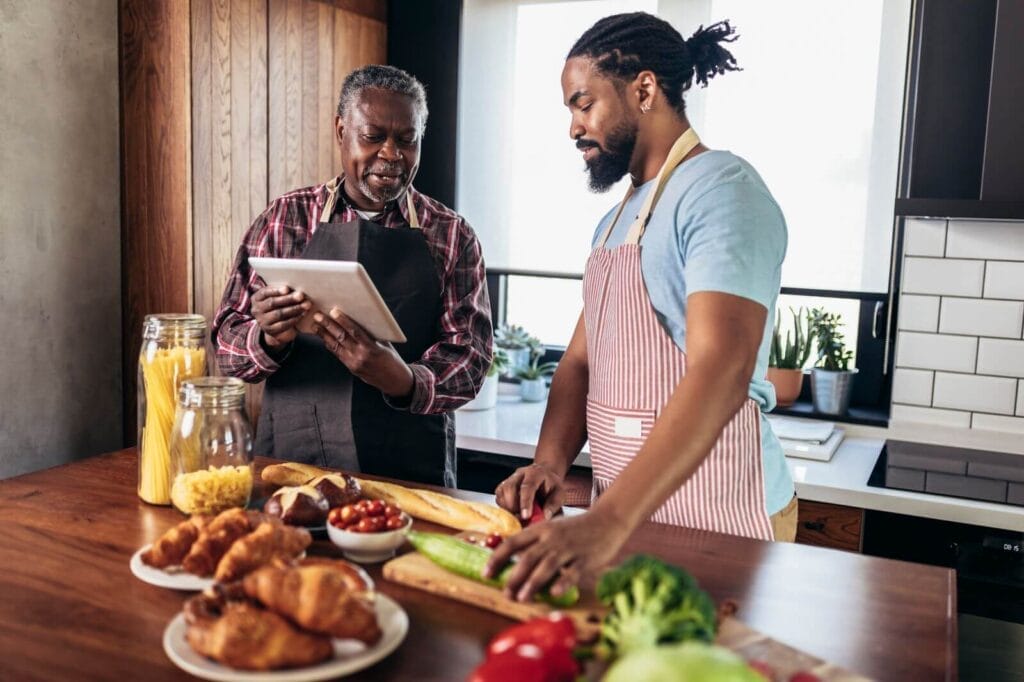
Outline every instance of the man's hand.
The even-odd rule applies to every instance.
[[[346,366],[352,374],[391,397],[402,398],[409,396],[413,388],[413,372],[389,343],[376,340],[357,323],[337,309],[333,309],[328,316],[319,312],[314,315],[314,332],[324,340],[326,348]]]
[[[271,349],[278,349],[294,340],[297,334],[296,326],[302,317],[311,307],[311,303],[302,291],[294,291],[288,286],[274,287],[267,286],[260,289],[253,295],[250,309],[252,315],[261,329],[265,343]]]
[[[564,497],[564,477],[545,465],[536,463],[518,469],[498,486],[495,492],[496,500],[498,505],[525,520],[530,518],[534,501],[539,504],[543,501],[542,507],[545,519],[551,519],[561,508]]]
[[[603,517],[592,510],[581,515],[555,519],[528,527],[519,533],[505,539],[494,551],[484,571],[486,578],[498,575],[505,564],[516,554],[517,558],[504,590],[507,597],[523,602],[529,602],[535,593],[550,584],[550,592],[557,597],[573,585],[592,584],[602,570],[611,563],[628,538],[628,530],[624,524]]]

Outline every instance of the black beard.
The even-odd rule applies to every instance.
[[[636,127],[625,121],[609,133],[605,143],[606,149],[600,149],[594,157],[586,162],[586,169],[588,173],[588,183],[591,191],[602,193],[607,191],[629,171],[629,164],[635,147],[637,134]]]

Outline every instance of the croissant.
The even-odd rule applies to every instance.
[[[328,659],[334,653],[330,637],[300,631],[279,615],[249,603],[231,601],[224,604],[220,614],[193,612],[186,633],[187,642],[197,652],[233,668],[247,670],[268,670],[312,665]]]
[[[182,565],[185,570],[196,575],[203,576],[212,575],[222,557],[236,540],[253,530],[245,510],[234,508],[223,512],[213,519],[195,541],[182,561]]]
[[[202,532],[210,521],[210,517],[198,515],[180,523],[166,532],[146,551],[141,556],[142,561],[146,564],[155,568],[163,568],[180,564]]]
[[[257,600],[269,609],[285,616],[304,629],[334,637],[356,639],[370,645],[379,640],[381,636],[371,593],[349,589],[346,577],[328,565],[315,564],[293,568],[271,565],[260,568],[243,578],[243,589],[248,596]]]
[[[275,556],[294,557],[306,549],[313,542],[309,532],[302,528],[290,527],[280,523],[264,522],[253,532],[235,541],[219,561],[214,576],[217,581],[222,582],[236,580],[259,567],[271,561]]]

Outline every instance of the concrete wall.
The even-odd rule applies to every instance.
[[[117,2],[113,0],[0,0],[0,317],[0,479],[120,447],[122,440],[120,338],[121,300]]]

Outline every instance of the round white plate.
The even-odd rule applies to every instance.
[[[172,567],[168,569],[159,569],[147,565],[142,561],[141,556],[152,545],[146,545],[141,548],[131,557],[130,564],[131,571],[136,577],[145,582],[156,586],[180,590],[193,591],[202,591],[214,584],[213,577],[202,577],[189,573],[178,567]]]
[[[409,623],[407,614],[395,601],[380,593],[376,593],[375,607],[382,637],[373,647],[367,647],[359,641],[333,639],[334,657],[317,665],[288,670],[261,672],[236,670],[217,663],[195,652],[184,638],[187,627],[183,614],[179,613],[170,622],[164,632],[163,641],[164,650],[173,663],[185,671],[202,679],[229,682],[313,682],[350,674],[365,669],[386,657],[399,646],[407,634]]]

